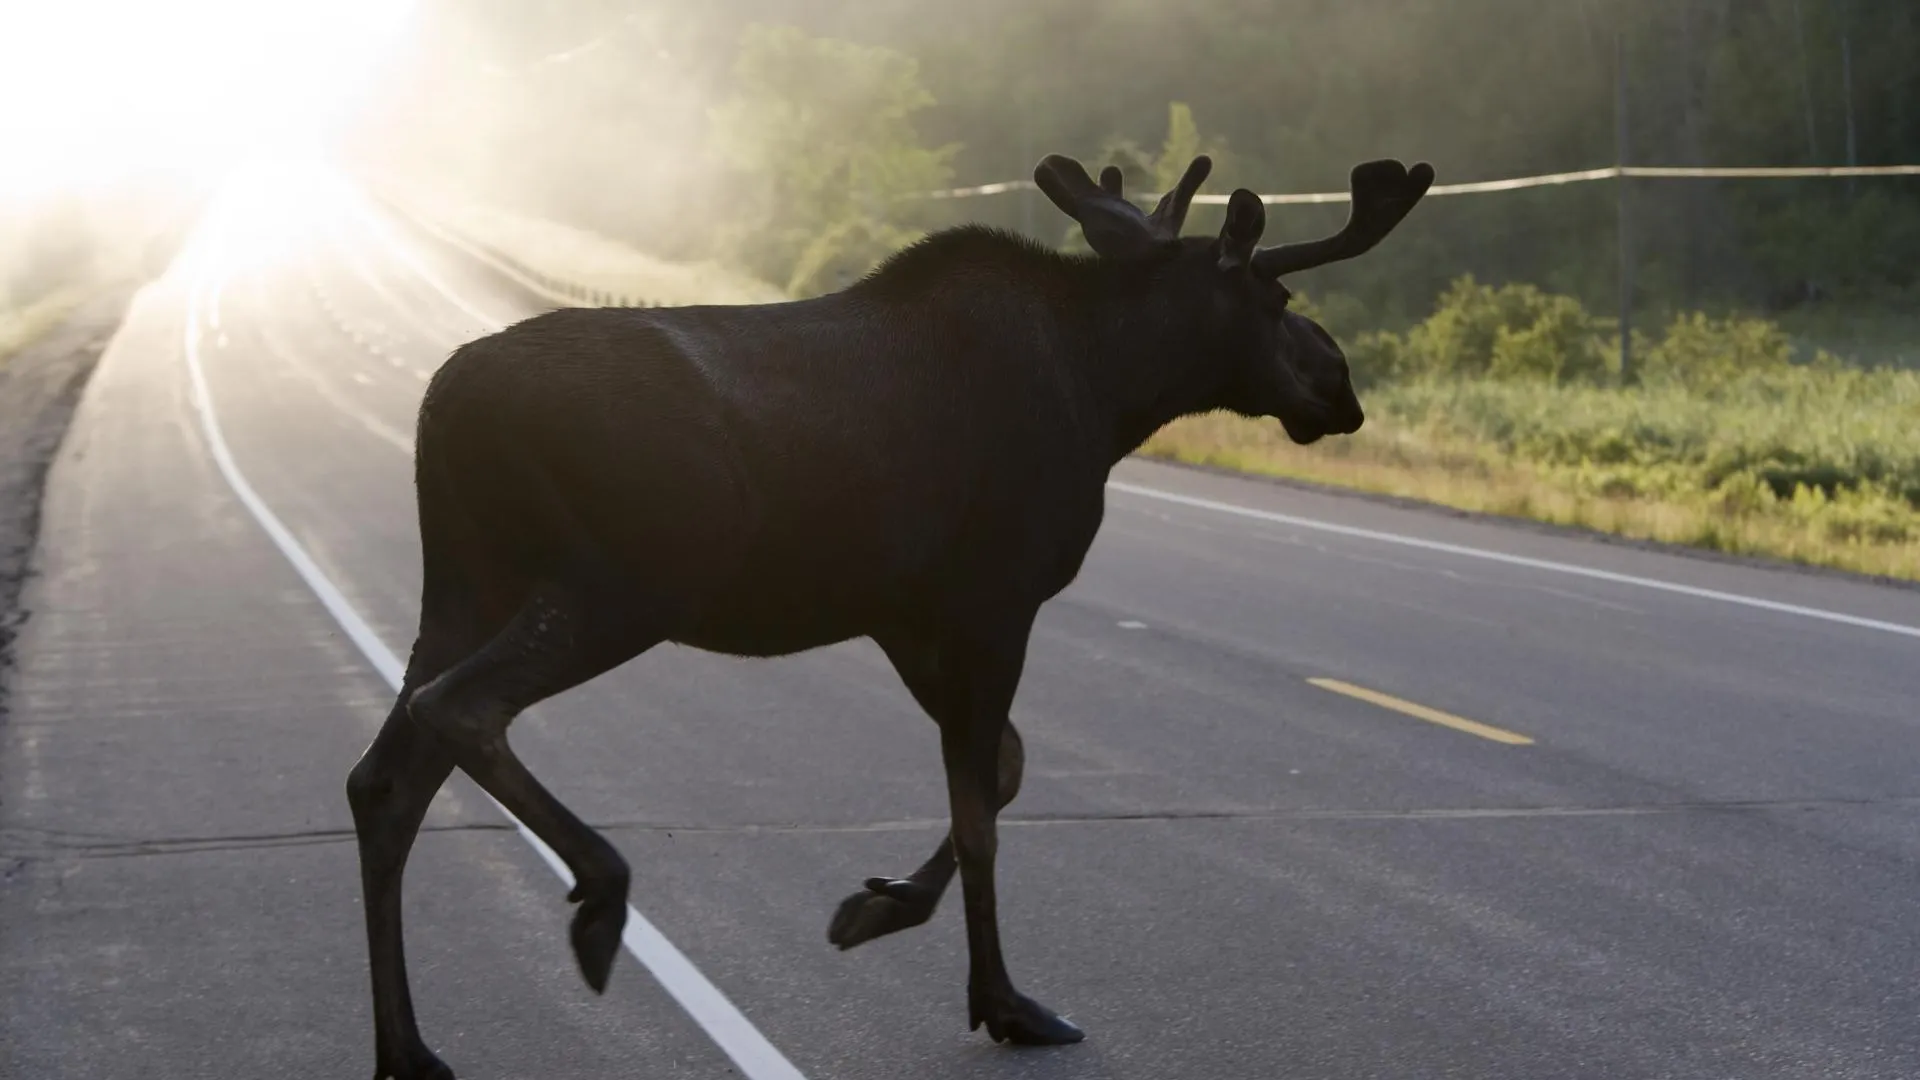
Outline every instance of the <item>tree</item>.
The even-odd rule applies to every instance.
[[[501,0],[440,0],[432,9],[491,28],[484,49],[454,37],[448,71],[482,54],[515,77],[475,76],[393,142],[444,146],[447,173],[496,181],[503,200],[672,256],[723,255],[806,292],[831,285],[924,228],[973,220],[1058,238],[1067,226],[1037,194],[928,202],[893,198],[918,189],[1023,178],[1047,151],[1122,165],[1130,192],[1164,187],[1198,148],[1233,155],[1218,163],[1209,190],[1312,191],[1342,188],[1352,163],[1381,155],[1434,161],[1445,183],[1586,168],[1614,161],[1614,37],[1627,40],[1632,155],[1638,164],[1764,165],[1803,162],[1811,107],[1824,164],[1838,163],[1849,112],[1863,164],[1920,161],[1920,5],[1849,0],[1368,0],[1189,0],[990,0],[930,5],[921,0],[823,0],[682,5],[650,0],[575,0],[533,6]],[[1920,185],[1894,180],[1634,183],[1633,233],[1640,293],[1654,305],[1751,304],[1793,279],[1817,280],[1829,294],[1883,302],[1917,286]],[[1597,306],[1613,302],[1616,199],[1606,183],[1430,200],[1381,252],[1319,271],[1302,285],[1324,301],[1342,292],[1388,323],[1421,313],[1463,271],[1493,283],[1527,281]],[[1268,234],[1283,239],[1338,228],[1340,206],[1270,206]],[[1196,233],[1217,219],[1203,206],[1189,223]],[[752,25],[771,11],[795,29]]]
[[[801,296],[830,290],[918,236],[906,197],[947,185],[955,146],[928,148],[921,145],[912,118],[935,102],[921,82],[916,61],[890,49],[810,36],[792,27],[753,25],[746,29],[737,58],[733,94],[712,112],[711,147],[715,159],[728,174],[721,245],[745,265]]]

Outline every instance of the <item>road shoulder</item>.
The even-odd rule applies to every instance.
[[[84,302],[46,334],[0,362],[0,717],[6,716],[12,643],[29,614],[21,605],[39,531],[40,511],[48,471],[68,428],[87,381],[123,319],[136,286],[125,284],[105,288]]]

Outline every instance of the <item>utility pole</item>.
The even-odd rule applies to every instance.
[[[1842,15],[1841,51],[1845,113],[1846,162],[1849,167],[1858,165],[1851,64],[1850,25],[1851,4],[1843,3],[1841,7]],[[1857,178],[1848,177],[1848,196],[1855,194]]]
[[[1702,83],[1701,66],[1698,62],[1701,13],[1698,0],[1682,0],[1680,11],[1681,65],[1681,119],[1680,136],[1682,164],[1696,167],[1704,164],[1701,128]],[[1681,191],[1680,198],[1686,221],[1681,253],[1681,297],[1691,306],[1697,292],[1705,259],[1703,252],[1703,224],[1707,218],[1706,208],[1711,190],[1696,182],[1688,185]]]
[[[1811,87],[1811,77],[1806,44],[1804,23],[1801,0],[1794,0],[1793,5],[1794,30],[1800,65],[1801,85],[1805,123],[1808,143],[1808,165],[1819,165],[1814,105]]]
[[[1628,161],[1629,147],[1626,38],[1623,31],[1616,34],[1615,97],[1616,164],[1624,170],[1616,179],[1619,316],[1619,379],[1623,385],[1631,381],[1632,357],[1633,266],[1629,217],[1629,180],[1624,171]]]

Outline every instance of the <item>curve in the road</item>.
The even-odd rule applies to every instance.
[[[209,393],[200,354],[202,297],[218,291],[217,280],[209,287],[208,264],[212,250],[196,251],[195,275],[190,287],[184,346],[194,406],[212,459],[235,495],[379,675],[397,693],[402,685],[404,666],[248,482],[227,445]],[[803,1075],[697,967],[630,903],[621,942],[750,1080],[803,1080]],[[573,877],[558,855],[496,800],[494,804],[570,889]]]

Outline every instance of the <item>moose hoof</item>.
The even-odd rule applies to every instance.
[[[414,1049],[398,1062],[390,1062],[383,1059],[376,1066],[374,1080],[456,1080],[453,1070],[422,1045]]]
[[[611,967],[618,951],[627,915],[626,890],[623,883],[615,888],[603,884],[590,888],[577,886],[567,899],[581,903],[571,923],[570,938],[583,978],[596,993],[603,993],[609,979]]]
[[[1083,1031],[1047,1008],[1021,994],[1011,992],[1005,997],[990,998],[970,992],[970,1023],[974,1030],[985,1024],[988,1034],[996,1043],[1005,1041],[1015,1045],[1038,1046],[1066,1045],[1081,1042],[1085,1037]]]
[[[925,923],[932,916],[940,896],[939,891],[910,879],[870,878],[864,889],[842,900],[829,926],[828,941],[843,951],[878,937]]]

